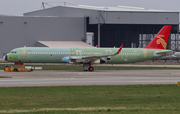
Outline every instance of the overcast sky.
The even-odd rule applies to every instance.
[[[56,6],[63,5],[63,2],[72,3],[70,4],[79,5],[84,5],[103,6],[117,6],[119,5],[137,7],[141,7],[151,9],[167,10],[176,11],[180,12],[180,0],[63,0],[65,1],[59,0],[0,0],[0,14],[7,15],[23,15],[23,13],[29,12],[42,9],[41,8],[42,1],[43,2],[50,4],[48,5]],[[45,5],[46,7],[50,7],[51,6]]]

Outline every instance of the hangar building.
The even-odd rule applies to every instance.
[[[0,57],[1,57],[12,49],[18,47],[26,46],[30,47],[41,46],[49,46],[45,44],[41,45],[42,42],[55,41],[80,41],[87,42],[87,33],[91,33],[94,37],[92,41],[94,46],[98,44],[101,47],[119,47],[123,43],[125,47],[143,47],[147,45],[157,33],[164,25],[172,25],[171,34],[167,49],[168,48],[179,52],[180,48],[180,38],[178,33],[179,31],[179,12],[175,12],[158,10],[154,10],[142,8],[120,6],[116,7],[98,7],[78,5],[79,6],[59,6],[41,10],[26,13],[22,16],[8,16],[0,15]],[[62,47],[61,43],[56,43],[58,47]],[[73,47],[73,45],[69,44],[69,47]]]

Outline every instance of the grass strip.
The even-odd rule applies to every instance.
[[[0,76],[0,78],[11,78],[13,77],[5,76]]]
[[[171,109],[159,108],[147,108],[141,109],[136,107],[132,108],[118,107],[97,107],[95,108],[91,107],[85,108],[81,107],[79,108],[44,108],[36,109],[36,108],[29,110],[16,110],[18,109],[12,110],[1,110],[0,113],[31,113],[46,112],[46,113],[49,112],[49,113],[52,112],[67,112],[65,113],[70,112],[82,112],[80,113],[85,112],[92,112],[90,113],[95,112],[104,112],[102,113],[109,112],[114,112],[112,113],[117,112],[115,113],[122,111],[120,112],[125,111],[129,111],[127,110],[135,112],[139,110],[140,111],[149,111],[147,112],[155,110],[159,112],[159,111],[163,110],[164,112],[164,110],[175,111],[180,110],[180,109],[175,108]]]
[[[128,113],[145,113],[149,112],[154,113],[180,113],[180,96],[179,98],[180,92],[180,88],[176,85],[119,85],[117,86],[69,86],[47,87],[10,87],[6,88],[4,87],[0,88],[0,113],[42,113],[108,113],[106,112],[117,113],[121,112]]]

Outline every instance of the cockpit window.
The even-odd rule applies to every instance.
[[[15,51],[10,52],[13,54],[17,54],[17,52]]]

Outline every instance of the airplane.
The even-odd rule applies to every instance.
[[[13,62],[17,65],[22,65],[25,63],[62,63],[79,64],[83,64],[83,67],[84,71],[94,71],[94,69],[91,64],[100,64],[104,63],[111,64],[122,64],[140,62],[148,60],[150,60],[169,55],[173,54],[173,50],[166,50],[167,43],[169,38],[169,35],[171,30],[171,26],[169,25],[165,25],[153,39],[146,47],[140,48],[123,48],[123,44],[120,48],[98,48],[98,46],[91,48],[71,48],[63,47],[65,48],[39,47],[26,47],[16,48],[10,51],[11,52],[7,54],[3,57],[5,61]]]

